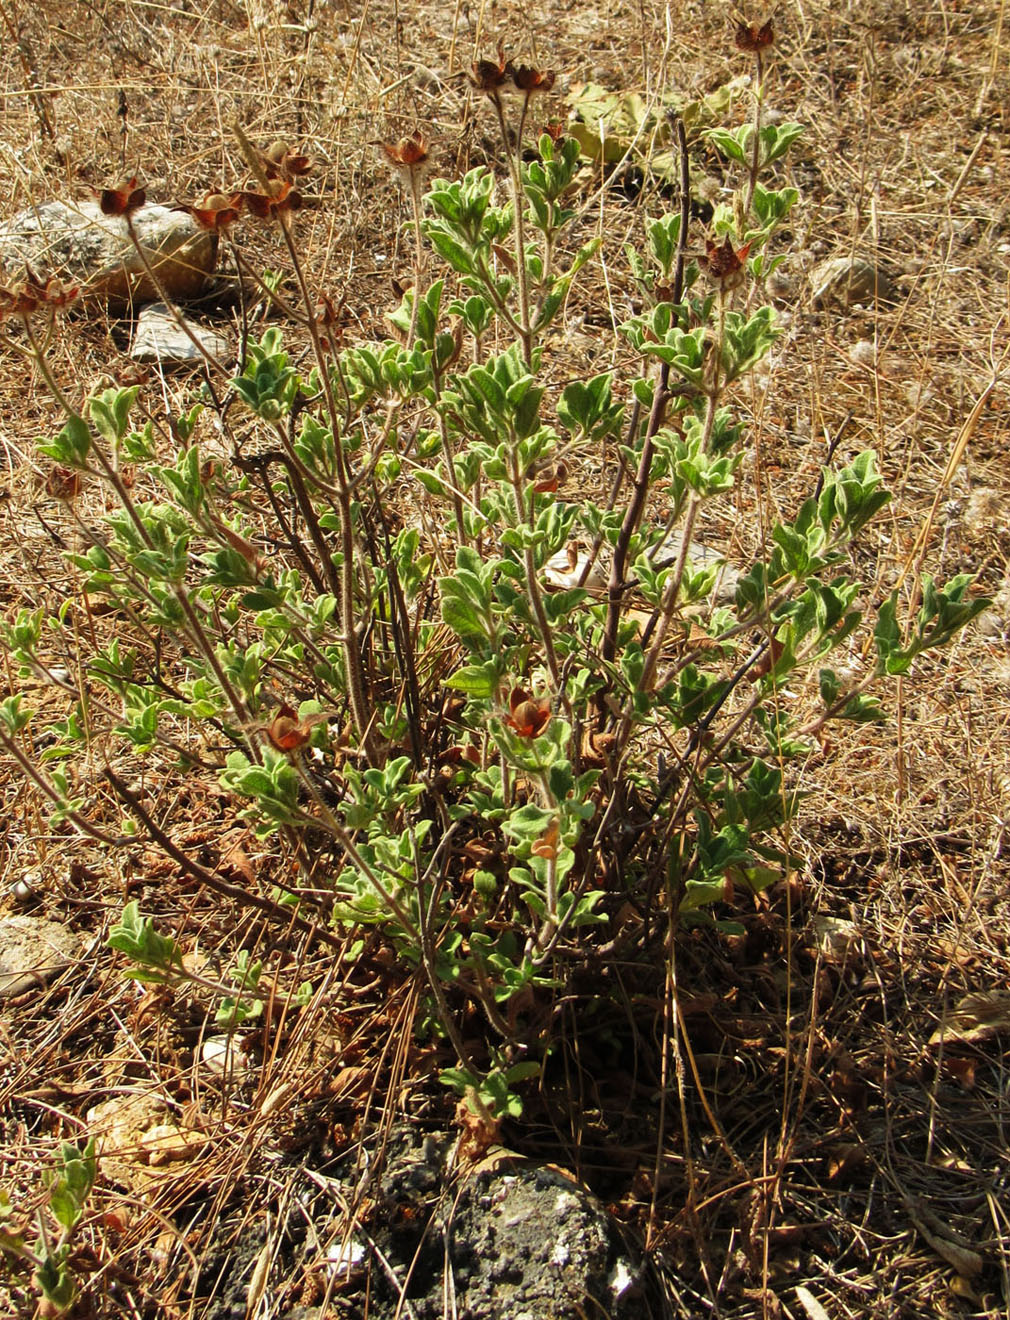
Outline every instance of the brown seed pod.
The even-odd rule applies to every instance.
[[[738,23],[735,35],[735,44],[739,49],[752,53],[758,53],[771,46],[774,41],[774,30],[772,20],[768,19],[763,25],[750,24],[745,22]]]
[[[128,216],[145,204],[146,196],[144,189],[137,187],[137,177],[133,176],[115,187],[96,191],[102,213],[108,216]]]
[[[514,85],[528,97],[536,93],[550,91],[556,81],[556,75],[554,71],[541,71],[527,66],[510,66]]]
[[[505,83],[511,74],[511,64],[505,60],[503,49],[500,45],[498,52],[498,61],[483,59],[475,62],[472,66],[472,74],[470,80],[475,89],[491,95],[496,94]]]

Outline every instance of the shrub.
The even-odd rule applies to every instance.
[[[428,146],[418,134],[384,148],[411,199],[416,275],[383,342],[343,344],[334,300],[315,296],[299,255],[295,157],[260,158],[241,137],[258,185],[192,210],[225,233],[243,209],[280,229],[301,303],[293,309],[270,280],[262,289],[306,329],[312,357],[303,369],[276,325],[243,346],[241,370],[225,385],[214,371],[184,417],[139,418],[136,387],[104,389],[75,410],[47,358],[47,326],[61,299],[37,285],[7,299],[8,342],[36,361],[67,414],[62,430],[39,447],[74,496],[82,481],[102,484],[115,511],[82,527],[89,546],[69,556],[87,596],[124,621],[130,637],[84,647],[76,688],[45,657],[70,630],[69,612],[23,611],[2,636],[20,670],[73,690],[73,709],[46,729],[17,695],[2,704],[0,738],[66,821],[109,844],[136,830],[167,847],[170,841],[110,763],[127,751],[200,775],[212,768],[261,836],[292,862],[298,880],[254,902],[285,920],[337,922],[383,943],[425,980],[433,1024],[457,1054],[443,1078],[491,1116],[519,1112],[518,1083],[537,1071],[551,1041],[531,1028],[534,1004],[602,955],[611,917],[630,904],[642,932],[655,920],[730,922],[733,892],[760,892],[793,868],[787,830],[801,793],[797,768],[826,722],[879,720],[875,681],[908,671],[921,651],[947,643],[981,607],[966,577],[920,584],[914,618],[900,620],[896,592],[874,611],[875,662],[848,681],[831,658],[863,626],[869,587],[853,570],[848,548],[888,499],[870,452],[821,477],[815,491],[770,533],[768,552],[720,592],[723,564],[696,546],[701,510],[739,483],[749,440],[733,387],[772,350],[779,328],[761,294],[798,193],[777,180],[776,166],[801,128],[755,122],[707,135],[742,179],[734,201],[717,206],[700,256],[690,238],[690,145],[682,119],[669,128],[680,173],[680,208],[644,221],[641,249],[626,250],[637,309],[618,328],[627,348],[621,369],[572,380],[558,324],[574,281],[598,245],[576,242],[579,141],[550,131],[527,143],[530,106],[552,77],[498,60],[473,70],[500,130],[505,188],[486,165],[424,187]],[[152,979],[186,980],[179,947],[129,907],[112,940]],[[103,760],[129,825],[109,829],[78,792],[79,768]],[[239,963],[218,1018],[234,1029],[259,1005],[244,999],[260,972]],[[587,453],[614,454],[610,492],[579,488],[573,473]],[[480,1006],[487,1046],[477,1057],[460,1030],[466,1004]],[[782,691],[811,677],[812,701],[786,702]],[[518,88],[518,122],[512,126],[505,88]],[[197,879],[235,893],[194,863]]]

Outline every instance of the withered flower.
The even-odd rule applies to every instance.
[[[534,493],[555,493],[568,478],[568,469],[566,464],[561,462],[547,464],[536,472],[533,488]]]
[[[472,65],[471,83],[478,90],[490,95],[496,95],[512,73],[512,65],[505,60],[503,47],[500,46],[498,52],[498,62],[484,59],[476,62]]]
[[[389,162],[396,168],[412,172],[427,163],[429,154],[429,144],[417,130],[408,137],[403,137],[393,143],[381,143],[381,148]]]
[[[46,283],[40,300],[47,305],[57,310],[65,309],[78,298],[80,290],[79,285],[67,285],[59,277],[51,277]]]
[[[96,191],[102,213],[108,216],[130,216],[146,203],[146,190],[137,187],[137,177],[133,176],[114,187]]]
[[[543,836],[531,845],[531,851],[532,855],[553,861],[557,859],[560,840],[558,818],[554,817],[550,822]]]
[[[523,65],[518,66],[510,66],[513,80],[516,87],[525,94],[527,98],[539,92],[549,92],[554,85],[556,76],[555,71],[542,71]]]
[[[314,163],[310,157],[292,150],[285,141],[278,139],[271,144],[265,153],[259,153],[266,177],[270,179],[281,178],[291,181],[310,172]]]
[[[545,700],[536,700],[523,689],[517,687],[512,690],[509,700],[510,712],[504,722],[522,738],[532,739],[539,735],[551,717],[550,704]]]
[[[201,229],[213,232],[223,232],[239,218],[241,208],[242,194],[236,193],[227,195],[220,193],[208,193],[199,205],[181,204],[174,209],[189,213]]]
[[[308,174],[314,166],[314,161],[309,157],[303,154],[289,153],[284,159],[282,166],[285,173],[292,177],[300,177]]]
[[[300,724],[295,709],[287,703],[282,703],[274,717],[266,727],[267,736],[272,745],[278,750],[285,752],[294,751],[306,743],[311,735],[311,724]]]
[[[316,309],[316,317],[322,344],[332,352],[337,353],[342,341],[346,315],[346,292],[342,294],[336,304],[330,295],[323,291]]]
[[[44,283],[26,262],[24,281],[14,288],[0,287],[0,319],[10,316],[30,316],[44,306],[52,312],[64,309],[79,296],[79,286],[65,284],[59,277],[50,277]]]
[[[546,124],[543,131],[552,141],[556,145],[564,139],[566,135],[564,126],[562,122],[557,120],[553,120]]]
[[[0,320],[13,316],[20,316],[29,315],[37,309],[38,304],[37,300],[21,288],[13,289],[6,287],[0,287]]]
[[[741,50],[756,54],[771,46],[774,41],[774,31],[772,19],[768,19],[763,25],[749,24],[745,22],[740,22],[737,27],[735,37],[735,44]]]
[[[303,719],[299,718],[298,711],[288,703],[282,701],[275,714],[268,724],[261,726],[274,747],[283,752],[295,752],[310,740],[314,726],[327,722],[328,716],[323,712],[310,713]]]
[[[744,263],[750,249],[751,243],[744,244],[740,249],[735,249],[728,234],[721,245],[706,238],[706,255],[700,259],[700,264],[724,293],[737,288],[745,280],[745,270]]]
[[[80,494],[82,487],[82,480],[80,472],[62,465],[55,465],[48,471],[45,482],[45,490],[50,497],[63,501],[71,501]]]
[[[268,180],[269,192],[259,192],[251,190],[242,191],[236,195],[253,215],[261,219],[268,219],[286,215],[292,211],[299,209],[302,200],[299,192],[293,188],[291,182],[276,179]]]

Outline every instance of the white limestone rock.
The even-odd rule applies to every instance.
[[[104,299],[116,306],[135,306],[156,300],[160,296],[130,238],[126,220],[120,216],[105,216],[95,201],[53,202],[21,212],[0,227],[0,265],[4,283],[17,283],[27,262],[41,279],[54,274],[81,287],[82,297]],[[188,213],[149,203],[133,213],[133,226],[149,263],[168,295],[177,302],[200,297],[214,268],[217,252],[217,236],[200,228]]]
[[[203,356],[164,303],[156,302],[149,304],[142,309],[137,320],[130,356],[138,361],[157,363],[162,366],[185,365],[202,362]],[[191,319],[182,317],[190,332],[204,347],[212,358],[223,362],[229,357],[230,345],[228,337],[196,324]]]

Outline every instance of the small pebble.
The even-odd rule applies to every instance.
[[[877,356],[874,344],[868,340],[860,340],[851,347],[850,352],[851,359],[859,365],[872,368],[876,365]]]
[[[235,1036],[219,1035],[205,1038],[201,1051],[201,1058],[209,1072],[222,1077],[226,1072],[234,1076],[247,1072],[250,1066],[248,1058],[239,1047],[239,1041]]]
[[[26,903],[37,898],[41,887],[41,875],[37,872],[25,871],[20,878],[11,885],[9,892],[12,898],[19,903]]]

